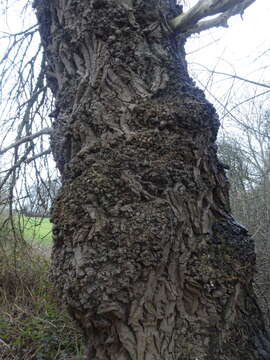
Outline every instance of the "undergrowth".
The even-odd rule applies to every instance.
[[[0,360],[68,360],[83,359],[82,353],[83,351],[82,339],[78,331],[61,304],[56,299],[55,292],[48,278],[48,257],[37,250],[29,247],[21,246],[17,245],[14,249],[6,246],[0,249]]]

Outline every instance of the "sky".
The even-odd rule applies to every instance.
[[[206,68],[218,72],[233,74],[255,81],[265,83],[270,85],[270,39],[269,35],[270,31],[270,0],[256,0],[244,13],[243,19],[239,16],[235,16],[229,20],[229,28],[214,28],[210,30],[194,36],[187,41],[186,49],[189,68],[198,85],[204,89],[210,101],[214,103],[222,118],[226,112],[222,106],[214,99],[217,98],[222,102],[231,104],[231,108],[251,97],[266,91],[267,89],[247,84],[241,81],[235,81],[232,89],[232,79],[227,76],[218,75],[214,75],[205,70]],[[262,102],[266,107],[269,103],[267,94],[266,95],[256,99]],[[189,1],[190,5],[197,1]]]
[[[228,60],[238,67],[237,70],[241,71],[242,66],[250,64],[256,57],[256,51],[265,48],[270,47],[270,40],[269,36],[270,24],[269,20],[270,14],[270,0],[256,0],[244,13],[243,19],[239,16],[232,17],[229,21],[229,28],[215,28],[210,31],[203,32],[189,40],[187,46],[187,53],[191,53],[196,49],[200,49],[205,45],[212,42],[212,45],[194,53],[190,57],[190,61],[199,59],[211,65],[215,65],[218,57],[222,56],[223,58]]]

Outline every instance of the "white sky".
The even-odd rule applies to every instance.
[[[189,61],[192,62],[203,63],[212,69],[219,63],[219,67],[232,71],[234,68],[239,75],[250,75],[258,81],[258,73],[254,74],[252,68],[259,68],[260,62],[258,61],[263,52],[270,48],[270,40],[269,36],[270,26],[270,0],[258,0],[246,13],[243,20],[239,17],[234,17],[229,21],[230,27],[226,29],[221,28],[214,29],[193,37],[192,39],[188,40],[186,50],[188,55],[190,52]],[[270,67],[270,50],[267,55]],[[267,59],[264,57],[263,61],[265,66]],[[264,76],[260,69],[260,78]],[[210,43],[210,46],[202,47]],[[232,65],[230,69],[229,63]]]
[[[215,28],[194,36],[188,40],[186,47],[188,61],[190,65],[190,70],[198,85],[202,82],[207,85],[209,90],[214,96],[219,98],[222,102],[229,101],[233,107],[238,103],[256,94],[267,91],[266,88],[258,87],[239,81],[235,82],[233,89],[231,89],[232,80],[225,76],[216,75],[212,78],[210,73],[206,71],[204,67],[215,71],[233,74],[259,82],[270,84],[270,0],[257,0],[246,10],[242,21],[240,16],[235,16],[229,20],[229,28]],[[224,111],[206,90],[206,94],[210,100],[215,103],[219,113],[223,116]],[[270,96],[263,97],[261,101],[265,104]],[[190,0],[189,4],[198,2]],[[227,93],[231,90],[230,97]]]

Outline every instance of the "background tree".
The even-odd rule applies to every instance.
[[[258,98],[252,102],[243,109],[239,109],[238,120],[238,131],[237,138],[225,138],[221,141],[219,149],[222,160],[228,165],[228,174],[231,186],[230,189],[232,211],[238,221],[248,228],[255,241],[257,260],[257,270],[256,283],[261,305],[267,316],[266,318],[269,326],[269,305],[268,300],[270,292],[269,285],[269,256],[270,252],[269,243],[270,227],[269,229],[270,220],[269,216],[270,205],[269,188],[270,190],[269,177],[269,142],[270,138],[269,133],[269,112],[264,110]],[[264,104],[267,109],[267,101]]]
[[[29,7],[30,1],[17,3],[11,15],[23,18],[24,29],[17,28],[14,32],[15,24],[12,29],[14,33],[6,32],[4,16],[1,20],[0,31],[1,48],[0,53],[0,97],[1,129],[0,154],[2,161],[0,173],[0,193],[5,186],[5,192],[8,194],[5,215],[11,219],[12,215],[19,212],[26,198],[32,203],[36,200],[30,199],[32,193],[29,188],[35,183],[41,184],[55,176],[55,169],[50,164],[49,154],[51,153],[48,136],[51,132],[52,119],[48,116],[52,110],[52,98],[45,80],[44,62],[37,24],[33,23],[33,10]],[[1,11],[8,13],[10,2],[4,0],[1,4]]]

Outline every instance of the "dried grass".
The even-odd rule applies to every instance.
[[[69,317],[64,308],[56,299],[56,295],[52,285],[48,278],[48,271],[49,263],[47,250],[44,254],[43,249],[36,249],[29,246],[13,246],[5,246],[0,249],[0,360],[47,360],[82,359],[83,348],[81,335]]]

